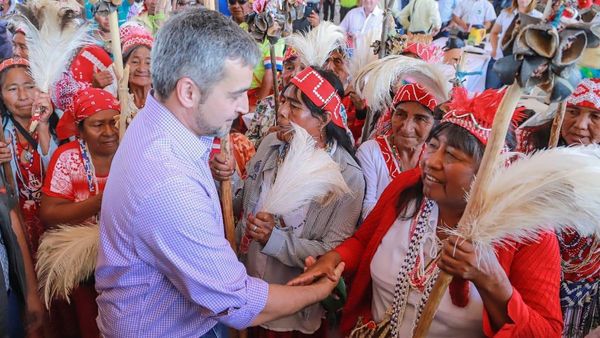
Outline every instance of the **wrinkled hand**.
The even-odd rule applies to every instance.
[[[12,159],[12,153],[9,145],[12,141],[10,137],[5,140],[5,142],[0,142],[0,164],[7,163],[11,161]]]
[[[287,285],[294,286],[305,285],[309,285],[313,283],[317,280],[325,278],[333,282],[339,280],[339,276],[336,276],[336,268],[340,265],[341,259],[338,253],[334,251],[330,251],[316,260],[314,257],[310,256],[305,259],[305,272],[288,282]]]
[[[465,279],[471,281],[479,288],[489,289],[491,286],[500,284],[502,285],[511,284],[497,259],[495,253],[490,253],[489,259],[478,260],[474,245],[469,241],[456,236],[450,236],[444,241],[441,256],[438,262],[439,268],[453,276]]]
[[[53,112],[51,100],[49,94],[41,92],[35,93],[34,101],[32,105],[32,114],[40,114],[39,124],[47,126],[49,119]]]
[[[101,89],[106,87],[112,84],[114,79],[110,71],[106,70],[108,71],[105,71],[95,72],[93,76],[92,82],[92,86],[95,88],[99,88]]]
[[[257,241],[264,246],[268,241],[275,226],[275,220],[273,215],[268,213],[260,212],[255,215],[250,214],[248,215],[246,224],[246,232],[252,239]]]
[[[225,181],[230,180],[233,175],[235,170],[234,165],[234,160],[229,158],[223,153],[219,153],[214,155],[212,159],[209,160],[209,165],[213,178],[218,181]]]
[[[315,28],[316,27],[320,24],[320,20],[319,15],[315,12],[313,11],[307,18],[311,26],[311,27]]]

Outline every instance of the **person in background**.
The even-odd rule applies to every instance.
[[[12,52],[13,56],[22,58],[28,60],[29,58],[29,50],[26,41],[25,32],[21,29],[17,29],[13,35],[12,42]]]
[[[171,1],[153,0],[144,0],[143,5],[141,10],[132,20],[140,23],[145,26],[146,29],[152,33],[152,35],[155,35],[160,27],[165,21],[171,11]],[[158,7],[162,5],[164,7]]]
[[[321,0],[320,5],[320,6],[323,10],[323,20],[334,22],[335,10],[335,1],[337,0]]]
[[[342,22],[346,16],[352,9],[356,8],[358,4],[358,0],[340,0],[340,22]]]
[[[130,9],[134,3],[134,0],[123,0],[121,4],[119,5],[117,14],[118,12],[119,25],[121,25],[127,21]],[[85,17],[89,20],[95,19],[95,14],[93,10],[94,6],[90,0],[84,0]]]
[[[469,32],[471,27],[476,26],[481,26],[487,30],[491,28],[492,23],[496,18],[496,14],[492,5],[488,0],[460,0],[453,12],[452,19],[453,23],[461,30],[464,32]]]
[[[121,27],[120,32],[122,46],[123,60],[125,65],[130,67],[129,74],[129,80],[128,85],[130,93],[133,94],[134,103],[137,108],[143,108],[148,94],[151,88],[151,74],[150,70],[151,58],[151,51],[153,43],[153,39],[151,35],[145,28],[134,23],[129,23]]]
[[[408,5],[401,10],[397,17],[400,23],[408,33],[426,34],[435,36],[440,30],[442,24],[438,7],[438,4],[436,0],[411,0]]]
[[[110,33],[110,26],[108,16],[100,14],[96,10],[93,16],[94,23],[93,27],[94,27],[92,35],[93,35],[101,46],[109,53],[111,53],[110,38],[111,40]]]
[[[362,0],[361,6],[350,10],[340,24],[340,27],[346,31],[350,38],[354,38],[367,32],[374,29],[381,29],[383,20],[383,10],[378,5],[378,0]]]
[[[444,37],[450,34],[445,30],[450,24],[452,20],[452,14],[460,0],[437,0],[440,17],[441,23],[441,28],[439,34],[435,38]]]
[[[247,31],[248,27],[246,21],[248,15],[251,10],[250,6],[247,0],[228,0],[228,7],[231,14],[231,18],[243,29]]]
[[[502,41],[504,34],[515,17],[519,13],[523,13],[538,18],[543,14],[536,10],[537,0],[512,0],[511,6],[501,11],[491,30],[490,36],[491,50],[491,58],[488,64],[488,68],[486,74],[486,88],[499,88],[503,86],[497,74],[493,69],[493,66],[497,60],[503,57],[500,41]]]

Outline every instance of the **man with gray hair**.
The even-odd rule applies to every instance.
[[[180,13],[169,20],[159,32],[152,51],[152,75],[154,92],[148,98],[145,107],[134,119],[115,156],[103,199],[100,230],[100,244],[96,273],[97,304],[99,308],[98,325],[104,337],[226,337],[223,325],[239,329],[263,323],[296,312],[327,297],[336,284],[324,277],[310,286],[298,287],[272,285],[248,276],[224,237],[223,224],[219,200],[208,164],[213,137],[248,109],[247,91],[250,85],[253,67],[258,61],[258,50],[251,38],[230,20],[213,11],[195,10]],[[336,271],[337,279],[344,268],[341,264]]]

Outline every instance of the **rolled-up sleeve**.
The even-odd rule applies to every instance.
[[[240,329],[249,326],[256,317],[265,307],[268,294],[268,283],[248,276],[245,268],[238,260],[225,238],[220,216],[215,214],[221,210],[215,207],[210,195],[211,191],[189,177],[170,178],[162,187],[168,187],[158,192],[147,195],[136,213],[134,247],[141,259],[161,272],[184,297],[202,308],[200,315],[213,318],[231,327]]]

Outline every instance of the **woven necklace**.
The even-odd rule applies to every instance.
[[[87,145],[83,140],[78,138],[79,145],[81,150],[82,160],[85,172],[89,190],[92,194],[97,195],[99,191],[98,185],[98,181],[96,175],[95,170]]]
[[[38,204],[41,199],[42,178],[37,176],[33,171],[36,150],[30,145],[27,147],[23,147],[19,141],[16,129],[13,127],[11,134],[12,151],[13,159],[17,169],[15,173],[23,188],[18,192],[26,201],[30,201]],[[40,170],[43,171],[43,168],[40,155],[39,159],[40,161]],[[33,136],[36,141],[37,139],[37,133]]]

